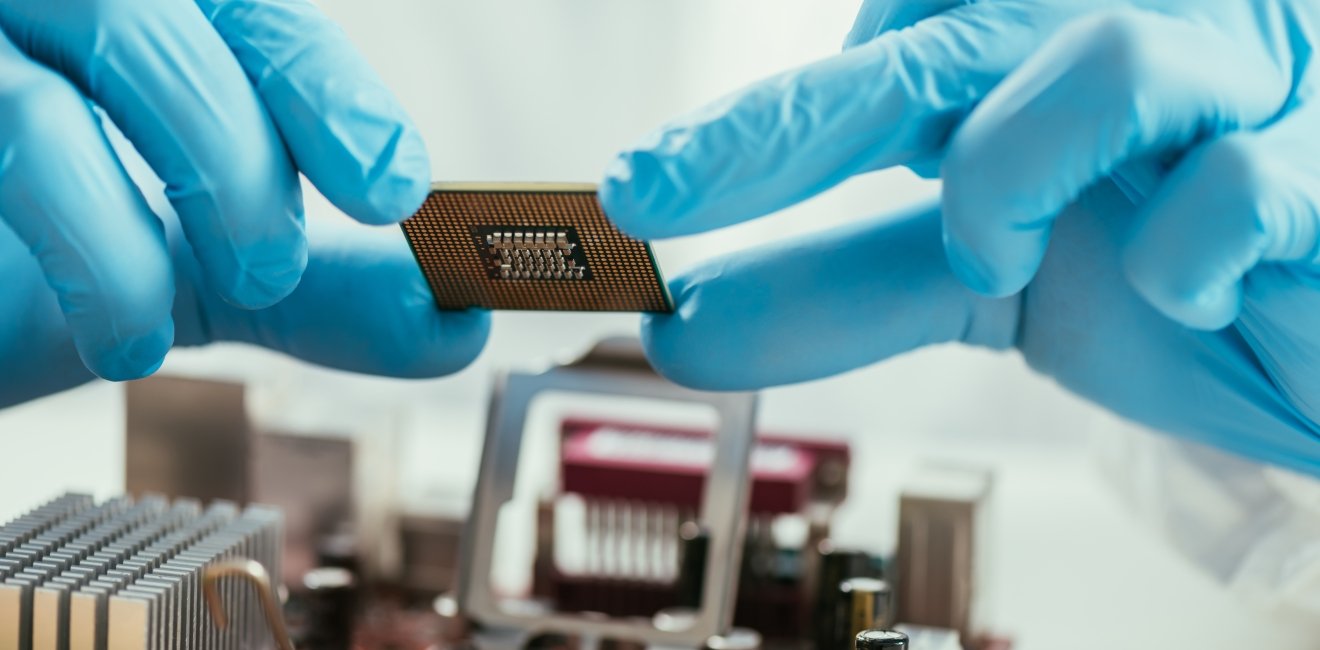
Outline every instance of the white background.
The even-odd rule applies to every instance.
[[[1320,624],[1299,613],[1265,612],[1238,599],[1129,514],[1102,479],[1091,456],[1092,441],[1144,435],[1075,399],[1028,371],[1015,355],[956,348],[924,350],[848,376],[766,392],[761,417],[767,428],[831,432],[852,437],[857,453],[853,496],[839,527],[843,541],[885,549],[893,543],[895,488],[914,458],[971,457],[1000,469],[995,536],[996,580],[987,590],[999,628],[1016,634],[1024,650],[1135,648],[1320,648]],[[541,0],[521,2],[426,0],[324,0],[320,3],[346,30],[397,93],[417,121],[431,149],[436,179],[595,181],[613,151],[665,120],[760,77],[837,51],[857,2],[765,0]],[[397,436],[402,464],[396,489],[410,505],[461,497],[473,475],[488,380],[496,368],[529,365],[585,346],[602,334],[636,332],[633,316],[498,314],[490,347],[476,365],[451,378],[422,382],[377,380],[318,370],[259,351],[224,346],[172,354],[166,371],[248,379],[255,418],[295,426],[339,426]],[[122,485],[122,392],[119,386],[97,384],[0,413],[0,519],[67,487],[111,494]],[[710,235],[657,244],[661,266],[671,275],[706,255],[886,211],[939,190],[897,170],[859,179],[817,200],[765,220]],[[312,218],[340,218],[318,197],[310,197]]]

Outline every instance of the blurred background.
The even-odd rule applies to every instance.
[[[946,346],[921,351],[845,376],[764,392],[759,418],[766,429],[845,436],[854,444],[853,488],[835,531],[840,541],[885,550],[895,543],[898,487],[914,461],[925,458],[970,460],[996,469],[993,581],[987,588],[996,628],[1012,633],[1024,650],[1110,648],[1320,648],[1320,596],[1306,579],[1320,571],[1320,536],[1307,538],[1320,518],[1315,482],[1174,443],[1116,420],[1036,376],[1013,354]],[[437,180],[596,181],[613,152],[662,122],[759,78],[837,52],[859,2],[839,0],[669,0],[665,2],[602,0],[455,1],[451,0],[321,0],[394,90],[423,130]],[[491,344],[475,365],[452,377],[428,381],[382,380],[322,370],[254,349],[225,345],[173,352],[163,372],[246,382],[250,416],[265,427],[330,429],[385,436],[399,471],[380,478],[405,510],[462,509],[475,474],[491,377],[497,368],[527,368],[583,350],[602,335],[636,333],[635,315],[496,314]],[[0,520],[62,489],[83,489],[106,497],[124,486],[124,387],[98,383],[0,412]],[[655,243],[660,265],[670,277],[707,256],[887,212],[938,193],[939,186],[900,170],[867,175],[796,208],[717,233]],[[308,186],[309,219],[343,219]],[[24,457],[62,457],[60,472],[24,472]],[[1233,477],[1229,487],[1206,477]],[[1266,502],[1277,516],[1258,516]]]

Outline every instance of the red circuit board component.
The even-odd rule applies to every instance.
[[[690,593],[685,588],[694,578],[681,561],[688,550],[680,536],[680,523],[697,519],[715,448],[711,430],[579,417],[565,419],[560,426],[560,493],[582,498],[584,508],[580,543],[588,548],[583,565],[565,570],[554,561],[557,541],[554,499],[542,502],[538,514],[539,539],[532,591],[562,610],[600,612],[614,617],[649,616],[666,607],[692,607]],[[775,547],[772,523],[779,517],[823,512],[813,507],[824,504],[826,512],[846,498],[850,450],[846,441],[815,436],[760,435],[752,452],[749,515],[742,566],[735,572],[740,583],[734,623],[760,631],[767,639],[800,639],[810,596],[803,549]]]
[[[664,504],[691,510],[699,508],[704,485],[715,447],[708,431],[586,419],[568,419],[561,428],[561,476],[563,492],[587,497]],[[753,482],[749,510],[759,516],[801,512],[812,499],[833,500],[833,494],[818,494],[817,485],[831,483],[822,479],[822,472],[845,476],[850,454],[846,442],[763,434],[751,458]]]

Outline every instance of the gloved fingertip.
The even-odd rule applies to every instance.
[[[460,371],[473,363],[484,350],[490,334],[490,313],[476,308],[457,312],[447,312],[442,315],[442,340],[443,349],[433,358],[432,367],[427,369],[426,376],[449,375]]]
[[[1212,331],[1223,329],[1233,323],[1240,314],[1242,302],[1242,291],[1239,285],[1210,287],[1186,291],[1176,291],[1141,278],[1132,278],[1129,273],[1129,281],[1139,294],[1154,308],[1172,320],[1193,329]]]
[[[166,355],[173,345],[174,331],[172,322],[168,322],[148,333],[104,351],[83,351],[80,346],[80,354],[88,368],[95,374],[104,379],[111,381],[130,381],[152,375],[163,365]]]
[[[1208,331],[1217,331],[1229,326],[1238,318],[1241,308],[1241,298],[1233,292],[1220,290],[1209,290],[1189,300],[1183,301],[1162,301],[1154,306],[1168,317],[1175,321],[1193,329]]]
[[[603,210],[613,223],[625,232],[631,233],[636,220],[634,207],[635,203],[633,180],[633,170],[624,153],[620,153],[610,162],[598,187],[598,199]]]
[[[945,251],[953,274],[962,284],[975,293],[992,298],[1002,298],[1011,296],[1021,291],[1029,279],[1017,280],[997,271],[985,260],[960,241],[946,233],[944,240]]]
[[[678,193],[675,185],[659,159],[654,153],[642,150],[633,150],[620,153],[611,161],[599,186],[598,196],[605,213],[618,228],[630,236],[645,240],[662,238],[673,234],[668,226],[674,221],[672,205]]]
[[[1211,331],[1223,329],[1236,321],[1241,311],[1243,295],[1237,284],[1226,287],[1218,286],[1201,291],[1192,301],[1196,307],[1194,315],[1183,321],[1189,327]]]
[[[711,383],[716,375],[704,371],[699,367],[701,355],[692,355],[689,351],[684,354],[683,334],[685,330],[680,316],[665,314],[644,314],[641,323],[641,339],[645,353],[652,367],[661,375],[677,384],[699,390],[712,390],[716,387]]]
[[[217,279],[213,276],[211,282],[216,284],[215,289],[224,301],[240,309],[253,310],[265,309],[279,303],[290,295],[299,285],[308,260],[307,244],[304,238],[299,238],[293,251],[282,255],[269,250],[273,258],[269,260],[248,259],[228,277]],[[258,251],[259,256],[268,251]],[[283,252],[288,247],[280,247]]]
[[[671,314],[653,313],[643,314],[641,321],[641,339],[647,359],[658,373],[677,384],[699,390],[717,391],[740,390],[759,387],[758,378],[751,378],[737,363],[729,363],[728,348],[718,343],[721,336],[737,330],[736,324],[721,318],[711,318],[709,313],[703,314],[702,303],[711,287],[703,281],[715,279],[708,274],[699,276],[689,274],[674,280],[670,286],[677,309]],[[709,350],[713,348],[719,352],[693,354],[693,350]]]
[[[365,199],[359,207],[350,207],[347,211],[350,216],[363,223],[374,225],[387,225],[397,223],[415,214],[427,197],[431,186],[431,163],[424,141],[416,130],[406,125],[399,125],[399,130],[375,163],[370,165],[372,171],[365,180]]]
[[[1224,328],[1236,320],[1241,310],[1243,298],[1243,287],[1240,281],[1226,284],[1209,280],[1202,275],[1190,275],[1188,265],[1172,264],[1170,254],[1164,246],[1134,245],[1124,251],[1121,264],[1129,286],[1151,306],[1170,319],[1191,328],[1212,331]]]

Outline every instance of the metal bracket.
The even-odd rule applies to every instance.
[[[501,628],[530,633],[558,633],[637,641],[658,645],[701,647],[731,631],[746,520],[750,482],[749,459],[755,443],[755,393],[713,393],[691,390],[666,381],[648,367],[638,342],[630,339],[609,339],[599,344],[581,360],[536,374],[509,373],[498,377],[492,396],[481,462],[471,513],[463,535],[457,595],[461,613],[484,628]],[[513,498],[516,475],[530,405],[537,395],[549,391],[641,398],[713,406],[719,417],[715,455],[703,497],[700,517],[711,537],[702,593],[702,607],[686,626],[662,629],[645,620],[609,618],[560,612],[529,613],[523,608],[503,606],[490,586],[498,514],[502,506]]]

